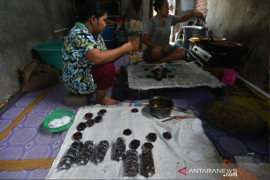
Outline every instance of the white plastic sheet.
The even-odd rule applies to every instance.
[[[141,145],[146,142],[146,137],[148,133],[153,132],[157,134],[157,140],[153,143],[154,147],[152,151],[154,160],[156,173],[148,179],[220,179],[220,174],[189,174],[185,175],[177,171],[183,168],[209,168],[215,164],[220,163],[220,159],[211,143],[204,133],[199,135],[194,133],[192,129],[192,123],[194,120],[199,121],[201,120],[194,118],[179,120],[173,120],[166,122],[162,122],[150,115],[148,106],[141,107],[127,106],[118,107],[114,106],[109,107],[95,106],[93,107],[86,107],[80,108],[75,118],[74,123],[69,130],[59,153],[54,162],[46,178],[47,179],[132,179],[135,177],[127,177],[123,176],[124,165],[123,161],[115,161],[111,159],[112,153],[112,145],[118,137],[124,137],[127,145],[127,150],[129,144],[133,139],[137,139],[141,141]],[[90,161],[86,166],[74,165],[68,170],[58,170],[58,165],[60,160],[73,141],[72,136],[76,131],[76,127],[80,122],[85,121],[84,117],[85,113],[91,112],[95,117],[100,109],[108,110],[102,122],[84,130],[82,141],[93,140],[96,144],[102,140],[108,140],[110,144],[109,149],[103,162],[99,164]],[[170,132],[173,138],[169,140],[164,139],[162,135],[165,132]],[[125,129],[131,129],[132,133],[129,137],[122,134]],[[140,109],[138,113],[131,113],[132,108]],[[134,178],[141,179],[146,178],[140,174]],[[141,155],[141,146],[137,150]],[[172,114],[177,115],[177,111]],[[183,113],[178,114],[183,116]]]

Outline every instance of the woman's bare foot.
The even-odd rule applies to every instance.
[[[118,103],[119,103],[119,101],[109,98],[111,97],[105,96],[103,99],[99,100],[97,100],[97,103],[103,105],[114,105]]]

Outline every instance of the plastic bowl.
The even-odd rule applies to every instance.
[[[73,124],[75,116],[73,112],[68,110],[64,110],[58,109],[54,111],[44,119],[43,124],[46,129],[51,132],[62,132],[70,128],[71,125]],[[54,128],[49,127],[49,123],[55,119],[58,119],[64,117],[64,116],[68,116],[72,118],[72,120],[68,123],[60,127]]]

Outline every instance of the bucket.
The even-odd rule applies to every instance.
[[[104,40],[110,40],[115,39],[115,33],[114,33],[116,29],[116,26],[106,26],[105,30],[102,34],[101,36],[102,36]]]
[[[53,42],[42,44],[39,45],[35,47],[35,49],[39,54],[41,57],[41,59],[44,63],[49,64],[58,69],[61,73],[63,68],[62,57],[62,53],[63,41],[56,41],[58,42]]]
[[[237,78],[238,74],[238,72],[233,69],[225,69],[223,75],[222,81],[224,84],[233,85],[234,85],[235,82]]]

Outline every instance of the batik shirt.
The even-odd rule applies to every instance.
[[[85,55],[88,51],[97,48],[103,51],[107,49],[103,39],[101,35],[93,36],[83,24],[79,23],[74,26],[64,41],[64,46],[62,50],[63,54],[63,80],[68,90],[75,94],[90,94],[96,91],[97,86],[94,81],[92,74],[92,67],[95,65],[90,61],[89,61]]]

